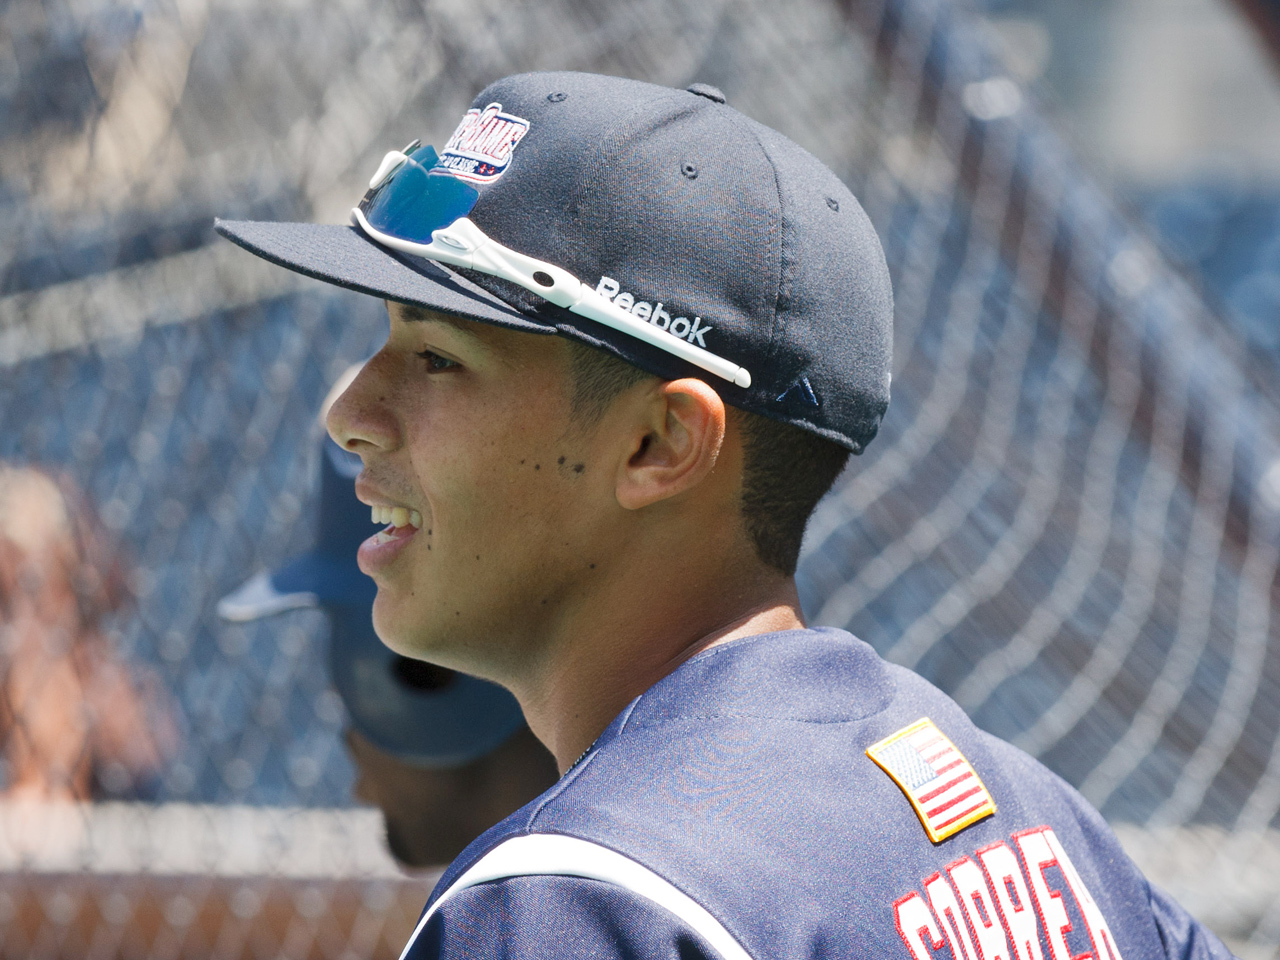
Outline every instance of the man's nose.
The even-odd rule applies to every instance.
[[[376,451],[387,452],[396,448],[400,441],[400,431],[395,413],[388,401],[389,394],[384,383],[380,383],[381,355],[377,355],[366,363],[348,387],[330,406],[326,419],[326,427],[333,440],[345,450],[361,455]]]

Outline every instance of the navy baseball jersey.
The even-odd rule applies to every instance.
[[[477,839],[442,877],[405,951],[405,958],[539,958],[770,958],[900,958],[907,960],[1139,960],[1230,957],[1221,942],[1143,878],[1097,813],[1068,785],[1021,751],[977,729],[951,700],[919,676],[881,660],[870,647],[842,631],[821,628],[736,639],[692,658],[631,703],[555,787]]]

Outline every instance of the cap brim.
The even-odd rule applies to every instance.
[[[557,332],[556,326],[535,321],[459,275],[431,261],[387,250],[365,236],[357,227],[283,222],[217,220],[214,225],[216,232],[259,257],[309,277],[366,294],[528,332],[549,334]]]

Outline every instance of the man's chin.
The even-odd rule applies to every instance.
[[[385,646],[400,655],[416,659],[422,659],[420,638],[412,627],[416,620],[405,607],[397,595],[398,591],[393,591],[380,586],[372,610],[372,621],[375,633]]]
[[[464,669],[459,663],[447,662],[457,659],[456,650],[450,649],[457,646],[456,630],[451,634],[444,631],[424,630],[424,623],[428,618],[426,614],[411,616],[380,589],[373,608],[373,624],[375,632],[384,645],[394,652],[410,659],[421,660],[452,669]]]

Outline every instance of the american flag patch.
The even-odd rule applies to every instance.
[[[907,796],[931,840],[936,844],[997,811],[990,795],[967,760],[930,719],[921,719],[868,748],[866,754],[892,778]]]

